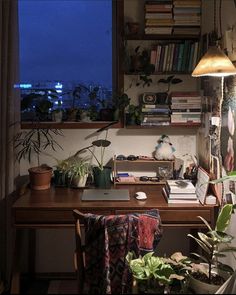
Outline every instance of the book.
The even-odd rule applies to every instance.
[[[182,193],[180,194],[194,193],[196,192],[196,188],[195,187],[192,183],[191,181],[187,180],[167,180],[166,185],[167,183],[168,190],[169,188],[170,193]]]
[[[165,185],[164,190],[165,190],[167,194],[169,199],[188,199],[186,200],[191,199],[197,199],[197,194],[195,193],[190,193],[186,194],[180,193],[170,193],[168,187],[166,186]]]
[[[184,204],[199,204],[199,200],[197,199],[170,199],[167,194],[164,188],[162,189],[163,195],[165,198],[167,202],[167,203]]]

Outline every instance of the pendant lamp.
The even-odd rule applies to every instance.
[[[212,43],[212,46],[209,47],[207,52],[206,53],[201,59],[197,65],[192,73],[192,76],[195,77],[208,76],[223,77],[236,74],[236,68],[228,57],[220,48],[217,44],[218,40],[221,39],[217,36],[216,19],[216,0],[214,0],[214,39]],[[220,0],[220,4],[219,8],[221,14],[221,0]]]
[[[192,73],[192,76],[195,77],[208,76],[223,77],[236,74],[236,69],[235,67],[228,57],[219,47],[215,46],[210,46],[208,50],[204,56],[201,59],[197,65]]]

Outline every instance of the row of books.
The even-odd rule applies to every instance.
[[[193,204],[198,204],[199,202],[196,192],[196,188],[195,187],[190,180],[167,180],[165,185],[163,188],[163,194],[165,198],[168,203],[174,203]]]
[[[171,123],[201,123],[202,111],[202,100],[201,95],[197,92],[172,92],[170,96],[171,98],[171,106],[170,104],[171,112]]]
[[[155,72],[164,72],[162,71],[171,72],[171,71],[178,72],[191,72],[195,67],[198,61],[199,57],[199,50],[200,46],[198,41],[194,42],[190,40],[186,40],[183,42],[175,42],[166,44],[166,43],[155,45],[151,50],[150,59],[150,63],[155,66]]]

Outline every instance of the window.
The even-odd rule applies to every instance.
[[[46,113],[46,117],[41,116],[39,120],[50,120],[50,111],[60,108],[64,110],[71,108],[88,109],[93,107],[96,112],[111,100],[113,90],[117,86],[112,82],[115,81],[112,56],[114,56],[114,39],[112,26],[114,11],[114,0],[80,0],[76,1],[70,0],[39,0],[35,1],[19,0],[20,51],[20,73],[21,81],[20,85],[22,96],[22,120],[32,119],[32,113],[38,112]]]

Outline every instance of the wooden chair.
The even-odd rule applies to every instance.
[[[148,218],[151,228],[156,230],[151,234],[152,238],[162,236],[160,217],[151,215],[149,211],[144,214],[137,213],[122,215],[111,215],[107,216],[90,214],[84,214],[76,209],[72,211],[75,219],[75,236],[76,240],[75,261],[75,267],[77,274],[78,293],[83,294],[87,289],[96,290],[96,294],[101,294],[113,292],[118,293],[114,290],[122,290],[121,292],[128,293],[124,290],[129,290],[132,282],[128,273],[128,268],[124,263],[124,252],[129,251],[133,251],[138,254],[141,248],[139,248],[140,244],[139,236],[130,231],[132,229],[137,230],[137,225],[143,217]],[[109,224],[106,230],[106,235],[110,235],[108,240],[110,244],[109,245],[109,261],[103,269],[97,268],[98,272],[98,278],[96,275],[93,268],[96,263],[101,261],[99,255],[104,252],[99,248],[99,244],[102,248],[104,245],[105,236],[103,236],[103,222],[105,221]],[[109,267],[113,270],[112,279],[108,285],[104,275],[103,270],[107,274],[106,272]],[[144,241],[146,241],[145,229],[142,226],[142,233],[145,237]],[[89,233],[85,232],[84,224],[87,224],[86,228]],[[118,270],[117,276],[114,276],[115,270]],[[125,236],[122,236],[124,230],[127,231]],[[86,234],[86,249],[84,240]],[[123,272],[121,272],[121,267],[124,267]],[[88,261],[92,260],[92,266]],[[90,264],[86,266],[86,261]],[[89,224],[90,229],[87,228],[88,224]],[[95,219],[97,223],[93,223]],[[93,232],[92,237],[91,236],[91,231]],[[104,259],[108,256],[104,255]],[[105,281],[103,282],[103,277]]]
[[[83,285],[85,273],[85,264],[84,249],[82,232],[85,215],[76,209],[72,211],[75,219],[75,236],[76,248],[74,258],[74,262],[77,275],[78,293],[81,294],[83,293]]]

